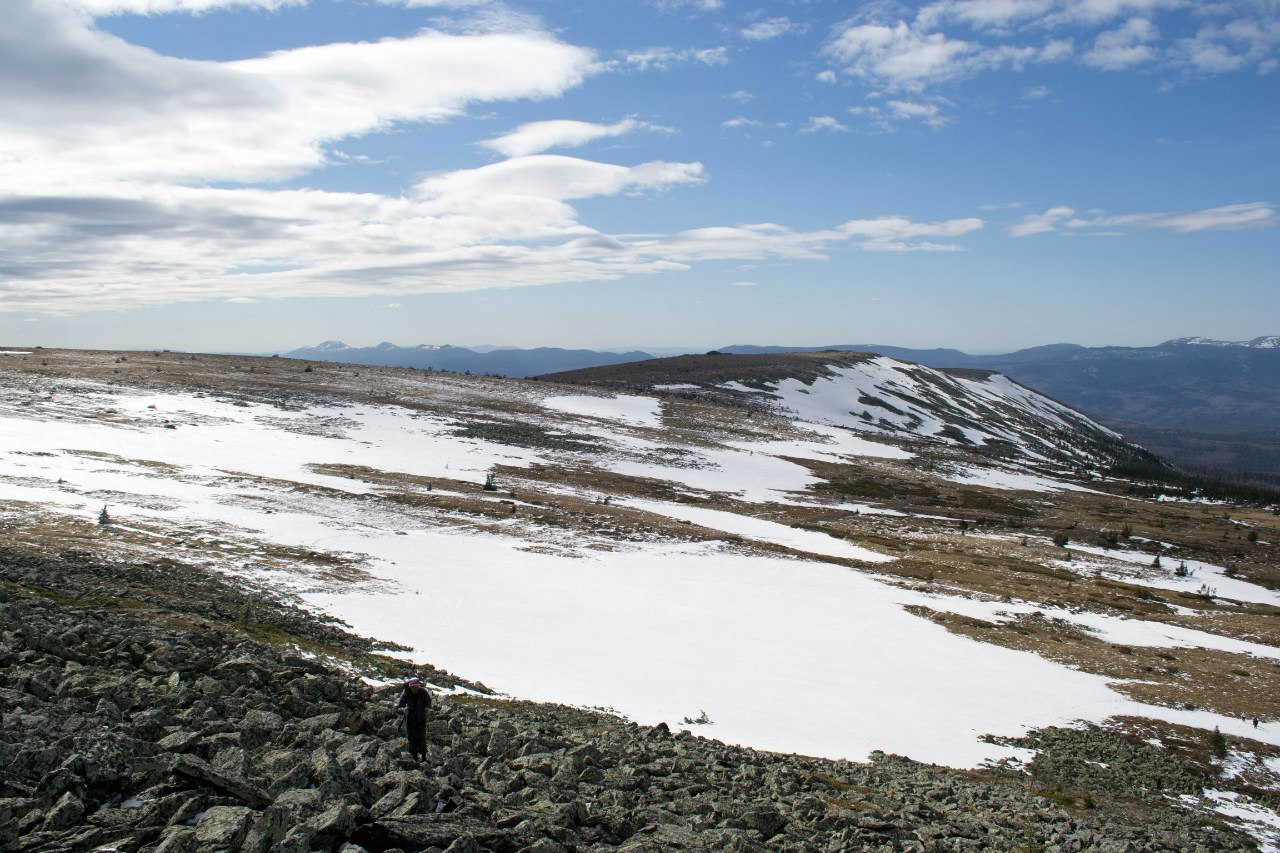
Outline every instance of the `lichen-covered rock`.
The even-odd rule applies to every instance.
[[[284,720],[278,713],[260,708],[253,708],[246,713],[239,727],[241,746],[249,750],[258,750],[270,743],[280,736],[284,729]]]
[[[201,849],[215,853],[219,851],[237,851],[249,830],[253,815],[249,808],[238,806],[214,806],[207,810],[200,819],[195,829],[195,838]]]

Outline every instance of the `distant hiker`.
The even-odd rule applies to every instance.
[[[431,695],[420,678],[412,677],[406,681],[404,690],[398,700],[397,710],[405,715],[406,729],[411,752],[416,760],[420,762],[426,760],[426,727],[429,710],[432,704]]]
[[[1255,715],[1252,719],[1252,724],[1255,729],[1259,727],[1259,718]]]

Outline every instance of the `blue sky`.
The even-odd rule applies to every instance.
[[[997,351],[1053,342],[1142,346],[1189,334],[1237,341],[1280,331],[1280,9],[1273,0],[939,0],[924,4],[702,0],[567,3],[550,0],[8,0],[0,47],[0,342],[25,345],[275,351],[322,341],[703,349],[733,343],[875,343]]]

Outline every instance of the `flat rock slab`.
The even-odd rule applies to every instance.
[[[447,847],[460,837],[469,836],[484,846],[500,851],[520,849],[533,839],[517,842],[517,834],[512,830],[499,828],[471,819],[435,814],[384,818],[357,829],[352,838],[357,844],[374,849],[384,849],[388,847],[403,847],[407,849],[421,849],[427,847]]]

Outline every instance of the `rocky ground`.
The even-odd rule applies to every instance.
[[[1100,730],[1041,730],[1020,743],[1038,751],[1030,764],[960,772],[881,753],[860,764],[764,753],[578,709],[505,700],[429,666],[413,668],[437,685],[468,688],[437,697],[427,763],[414,764],[392,708],[399,688],[374,684],[412,671],[366,641],[228,579],[178,564],[111,564],[81,553],[46,556],[0,550],[0,851],[186,852],[191,851],[447,851],[451,853],[686,850],[729,851],[1215,851],[1256,850],[1252,841],[1211,816],[1174,806],[1176,795],[1199,793],[1212,771],[1189,753],[1154,747],[1144,738]]]

